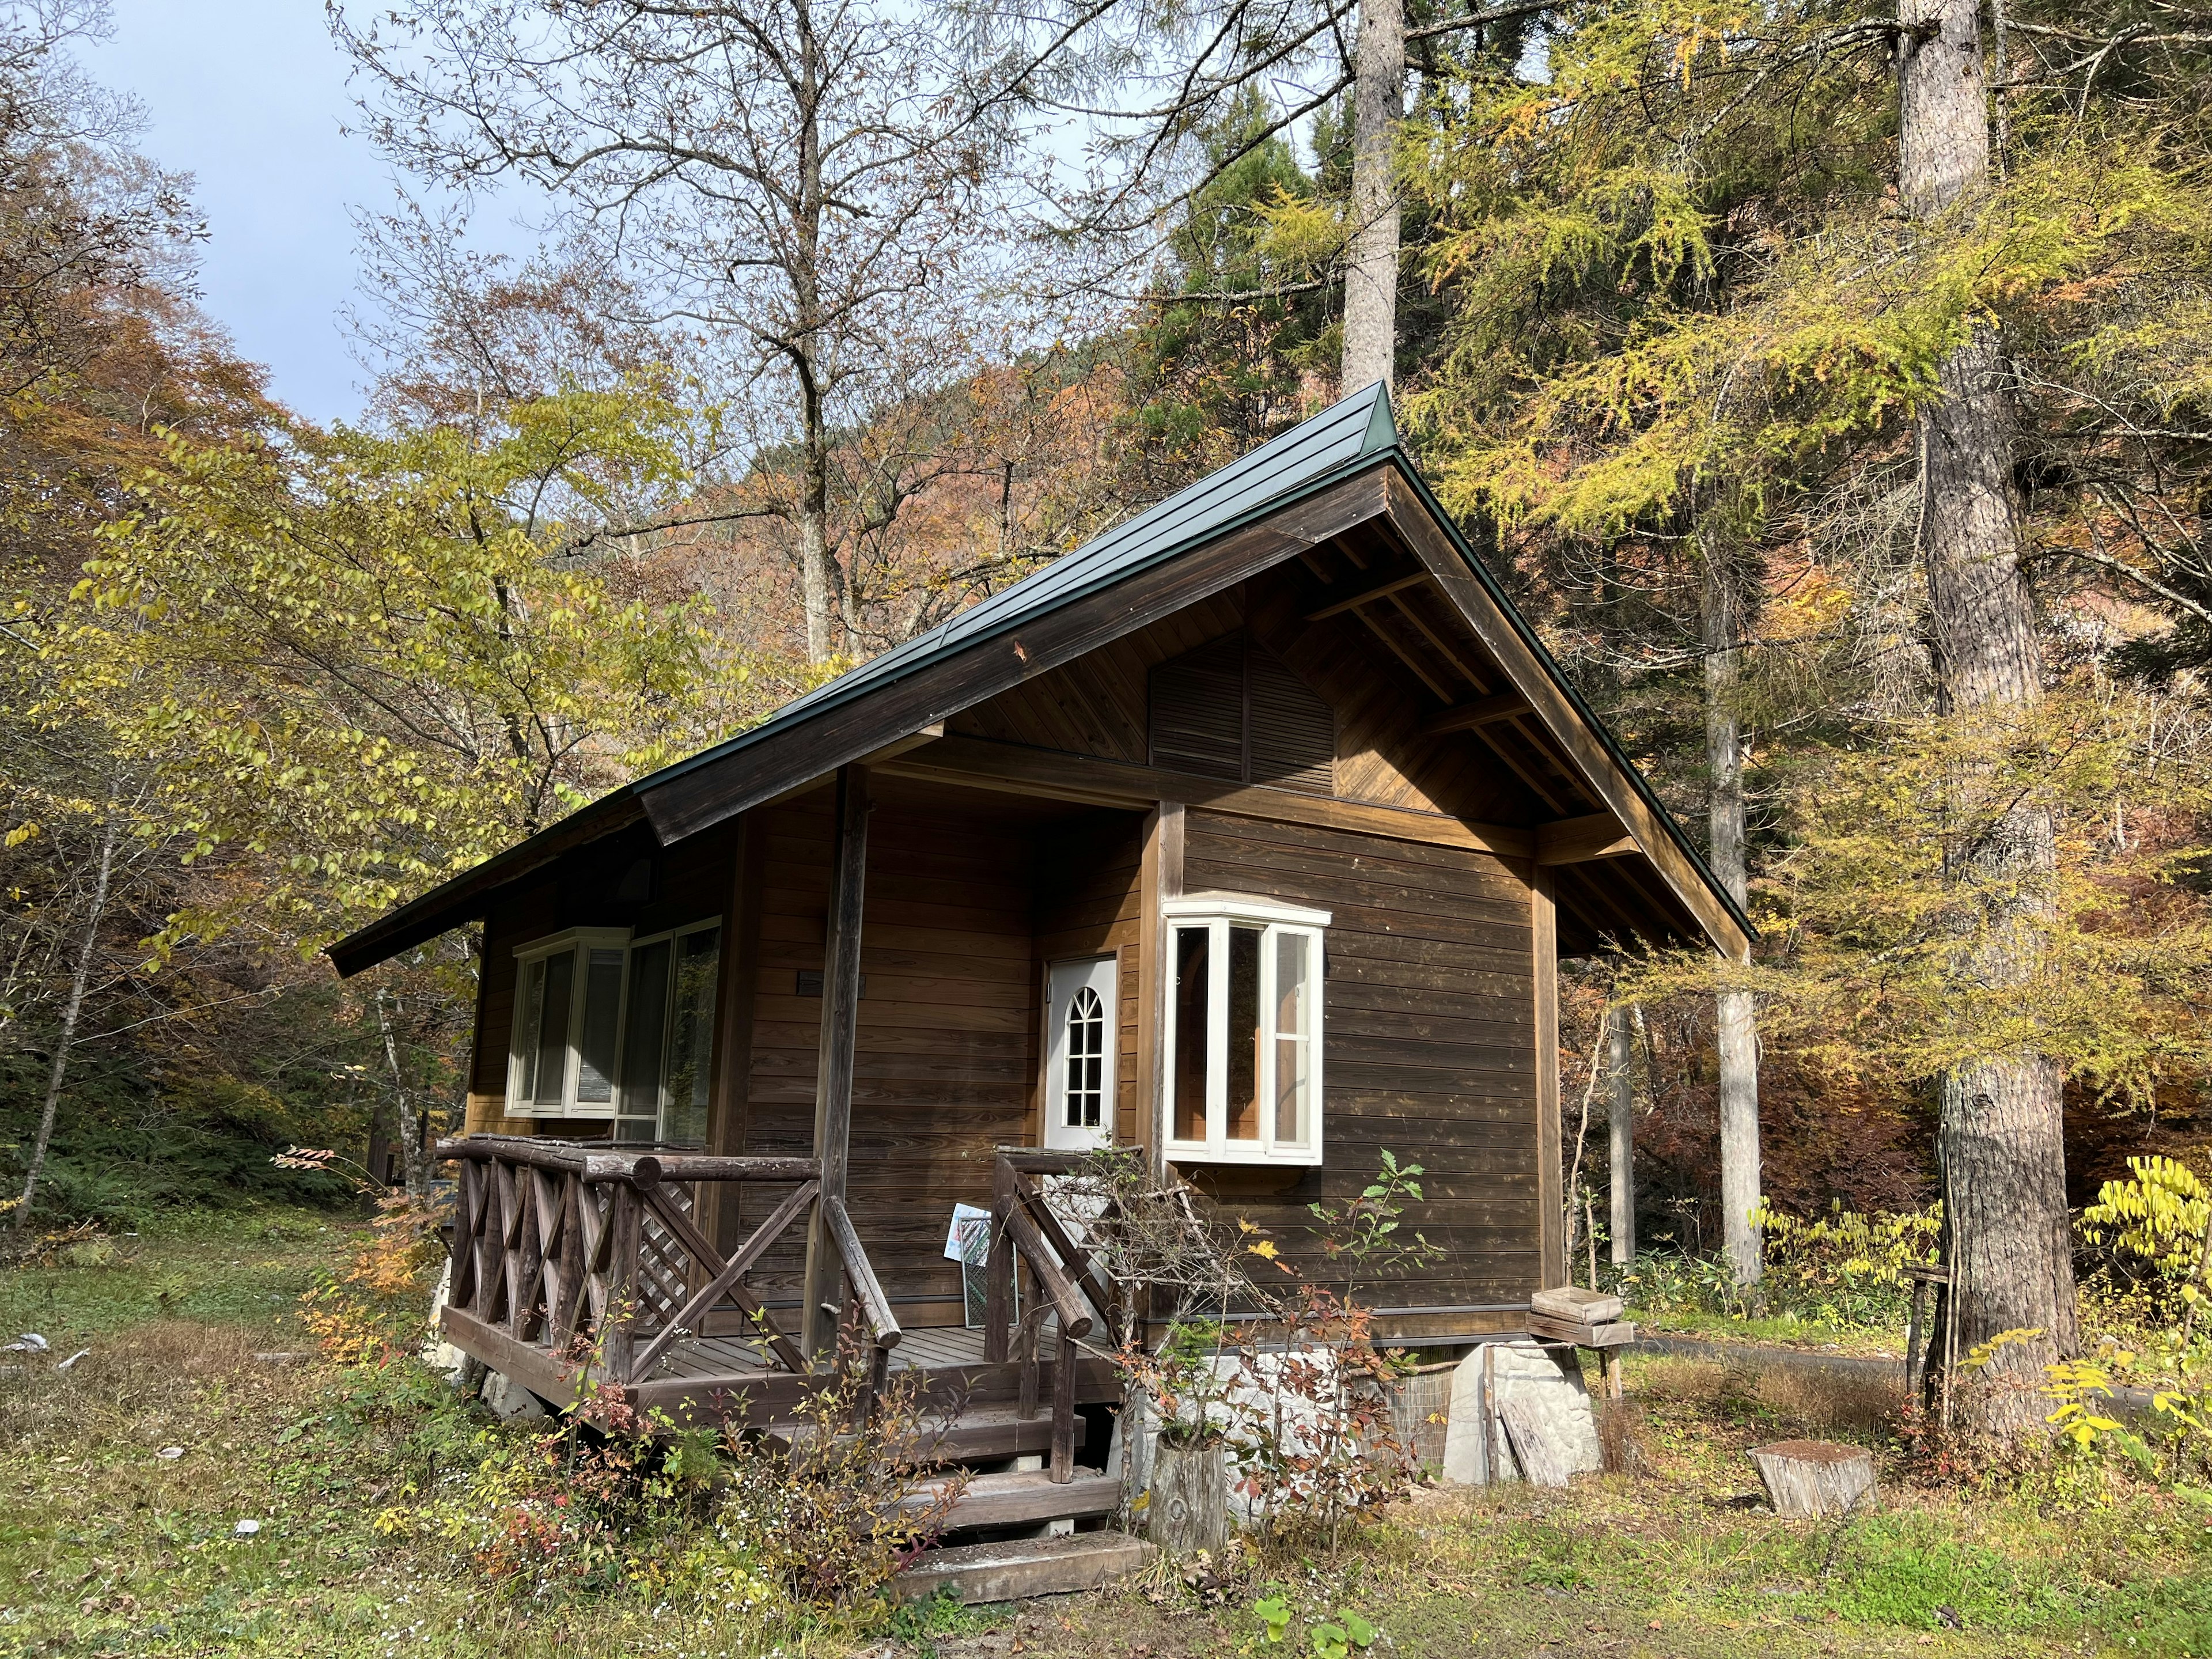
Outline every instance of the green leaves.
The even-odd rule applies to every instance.
[[[156,782],[147,830],[184,838],[192,858],[248,854],[209,903],[173,921],[169,934],[217,933],[246,917],[307,950],[636,775],[723,734],[739,706],[749,669],[717,650],[698,603],[661,605],[617,592],[602,568],[577,556],[578,525],[624,518],[681,479],[682,421],[659,390],[643,382],[615,391],[568,392],[513,404],[488,441],[447,427],[386,436],[295,429],[269,448],[210,446],[171,434],[163,467],[135,482],[140,510],[111,528],[45,647],[73,708],[104,725],[118,750],[146,757]]]

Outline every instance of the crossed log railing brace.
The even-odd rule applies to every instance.
[[[1051,1480],[1063,1485],[1073,1480],[1077,1343],[1093,1328],[1092,1310],[1110,1320],[1113,1300],[1085,1255],[1055,1214],[1033,1177],[1072,1173],[1082,1165],[1081,1155],[1002,1147],[995,1158],[989,1253],[987,1267],[985,1357],[991,1364],[1020,1363],[1019,1416],[1036,1415],[1040,1365],[1038,1353],[1043,1315],[1053,1312],[1056,1325],[1050,1469]],[[1016,1301],[1016,1276],[1025,1270],[1036,1291],[1010,1330],[1010,1297]]]
[[[902,1334],[842,1200],[823,1195],[817,1160],[632,1151],[599,1151],[532,1138],[479,1135],[439,1142],[438,1155],[459,1165],[448,1302],[514,1339],[579,1362],[600,1381],[623,1386],[650,1378],[676,1342],[702,1332],[707,1317],[726,1307],[743,1315],[777,1364],[795,1374],[809,1370],[805,1357],[747,1283],[745,1275],[794,1224],[820,1207],[841,1260],[854,1331],[865,1329],[871,1349],[868,1397],[880,1386]],[[793,1189],[735,1251],[725,1258],[695,1220],[695,1191],[743,1182],[790,1183]]]

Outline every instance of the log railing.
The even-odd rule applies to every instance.
[[[1085,1253],[1051,1208],[1036,1177],[1073,1173],[1082,1166],[1082,1155],[1003,1147],[996,1155],[986,1286],[985,1345],[988,1362],[1022,1365],[1018,1415],[1027,1419],[1036,1415],[1040,1365],[1038,1352],[1044,1316],[1053,1314],[1056,1326],[1050,1468],[1051,1480],[1064,1484],[1073,1480],[1077,1342],[1093,1328],[1092,1310],[1110,1322],[1114,1300]],[[1028,1277],[1033,1292],[1025,1298],[1018,1296],[1018,1274]],[[1025,1303],[1021,1316],[1010,1323],[1011,1309]]]
[[[648,1379],[678,1342],[703,1334],[714,1316],[753,1332],[771,1364],[794,1374],[809,1370],[806,1359],[745,1279],[774,1244],[823,1204],[849,1289],[854,1335],[869,1346],[869,1396],[880,1385],[901,1332],[842,1203],[822,1198],[817,1160],[596,1148],[539,1138],[478,1135],[439,1142],[438,1155],[459,1164],[448,1304],[519,1342],[545,1349],[591,1379],[621,1386]],[[699,1225],[697,1196],[717,1186],[744,1182],[784,1183],[793,1188],[735,1251],[725,1257]]]

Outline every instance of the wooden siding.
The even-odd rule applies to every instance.
[[[964,811],[886,795],[872,813],[863,923],[848,1199],[855,1225],[902,1324],[961,1323],[960,1269],[941,1255],[955,1201],[988,1203],[993,1147],[1028,1138],[1036,1042],[1030,829],[1016,812],[992,815],[988,799]],[[744,1150],[756,1155],[811,1155],[822,998],[799,992],[799,974],[822,970],[832,830],[828,791],[755,812],[751,825],[765,842]],[[762,1294],[778,1300],[796,1297],[799,1253],[786,1247],[752,1277]],[[746,1195],[743,1213],[756,1223],[782,1195],[764,1188]]]
[[[1425,1200],[1406,1219],[1447,1255],[1415,1282],[1367,1286],[1364,1298],[1381,1307],[1460,1306],[1523,1301],[1540,1279],[1535,985],[1528,884],[1518,872],[1489,855],[1335,830],[1258,822],[1192,810],[1186,814],[1185,890],[1224,889],[1269,895],[1332,910],[1324,986],[1324,1165],[1299,1172],[1187,1168],[1230,1211],[1267,1228],[1285,1255],[1321,1273],[1308,1204],[1353,1197],[1375,1173],[1383,1149],[1424,1166]]]
[[[1328,595],[1327,591],[1282,569],[1260,576],[1032,678],[951,719],[951,732],[1141,765],[1150,763],[1147,684],[1152,670],[1250,623],[1253,640],[1282,661],[1337,713],[1336,798],[1452,815],[1479,822],[1526,823],[1550,815],[1475,738],[1464,733],[1426,737],[1419,729],[1423,715],[1438,706],[1400,665],[1376,651],[1359,624],[1344,617],[1306,623],[1302,607]]]

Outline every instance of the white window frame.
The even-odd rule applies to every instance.
[[[722,917],[710,916],[640,937],[628,928],[579,927],[532,940],[514,947],[515,988],[511,1013],[505,1115],[511,1118],[544,1121],[564,1119],[607,1122],[618,1140],[622,1124],[651,1118],[653,1142],[666,1139],[667,1083],[677,1004],[673,974],[681,959],[680,941],[690,935],[721,927]],[[520,1041],[526,1026],[522,1000],[532,965],[565,954],[574,958],[559,1101],[541,1104],[520,1097],[526,1060]],[[659,1074],[653,1083],[651,1110],[630,1110],[634,1085],[623,1075],[632,1008],[635,955],[638,949],[665,942],[671,945],[671,994],[665,1003]],[[621,950],[623,959],[613,1044],[612,1090],[608,1101],[580,1101],[576,1096],[581,1078],[581,1040],[589,980],[589,952],[594,949]],[[708,1035],[710,1055],[714,1032]]]
[[[710,916],[678,927],[630,939],[625,957],[622,1012],[617,1036],[617,1071],[614,1097],[609,1110],[601,1114],[611,1120],[611,1135],[619,1143],[622,1124],[650,1118],[653,1124],[653,1142],[666,1140],[668,1108],[667,1088],[677,1010],[676,971],[682,960],[679,941],[690,935],[721,927],[722,917]],[[631,1110],[632,1082],[619,1069],[627,1053],[634,978],[630,967],[637,951],[664,941],[671,945],[669,994],[664,1003],[659,1072],[653,1085],[653,1102],[650,1110]],[[709,1065],[714,1036],[709,1012]]]
[[[627,1004],[629,979],[628,953],[632,936],[628,928],[572,928],[517,945],[513,953],[516,963],[514,1000],[510,1010],[509,1064],[506,1097],[506,1116],[520,1119],[611,1118],[615,1103],[578,1103],[575,1097],[581,1066],[580,1040],[588,980],[588,952],[593,948],[622,949],[624,955],[620,1005]],[[522,999],[532,964],[564,954],[574,957],[563,1057],[563,1077],[558,1102],[544,1104],[520,1097],[526,1060],[520,1042],[526,1025]],[[617,1067],[621,1052],[622,1016],[618,1011],[614,1043]]]
[[[1165,1156],[1172,1162],[1318,1167],[1323,1161],[1324,933],[1333,914],[1254,896],[1206,891],[1163,902],[1161,974],[1164,983],[1159,1130]],[[1229,933],[1232,924],[1261,929],[1259,1006],[1263,1014],[1276,1006],[1277,939],[1288,934],[1309,940],[1308,1061],[1305,1143],[1278,1143],[1273,1110],[1277,1049],[1272,1034],[1260,1046],[1256,1085],[1261,1103],[1259,1139],[1231,1141],[1227,1135],[1229,1016]],[[1206,1139],[1176,1139],[1176,1066],[1179,997],[1170,979],[1176,971],[1177,933],[1201,923],[1208,929]]]

